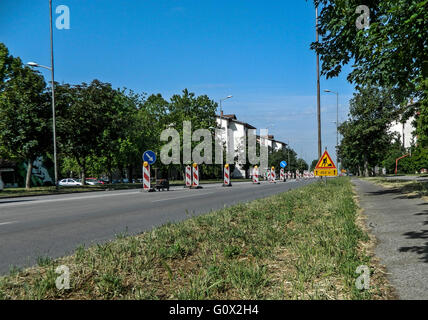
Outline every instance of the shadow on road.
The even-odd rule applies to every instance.
[[[398,189],[382,189],[384,190],[370,192],[366,192],[366,194],[372,196],[376,196],[390,194],[401,194],[401,191]]]
[[[24,202],[35,201],[33,200],[30,199],[26,200],[17,200],[1,201],[0,199],[0,207],[2,204],[15,203]]]
[[[425,263],[428,263],[428,242],[426,242],[422,245],[418,246],[403,247],[399,248],[399,252],[412,252],[423,256],[419,258]],[[422,230],[420,231],[415,231],[409,232],[402,234],[408,239],[428,239],[428,230]],[[414,214],[418,216],[427,215],[428,217],[428,210],[419,213]],[[428,220],[427,220],[423,222],[423,225],[428,225]]]

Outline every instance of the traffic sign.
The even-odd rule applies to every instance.
[[[317,176],[337,176],[337,169],[335,165],[330,156],[326,150],[322,156],[319,160],[316,167],[315,166],[314,174]]]
[[[287,162],[286,161],[282,161],[280,164],[281,167],[284,168],[287,166]]]
[[[148,162],[149,165],[151,165],[155,163],[156,161],[156,154],[152,151],[148,150],[150,151],[146,151],[143,155],[143,161]]]

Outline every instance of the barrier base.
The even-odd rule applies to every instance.
[[[223,187],[230,187],[233,185],[230,183],[228,184],[223,184]]]
[[[141,192],[155,192],[157,191],[153,188],[149,188],[151,189],[146,190],[148,189],[142,189]]]
[[[203,187],[201,186],[192,186],[189,188],[194,189],[203,189]]]

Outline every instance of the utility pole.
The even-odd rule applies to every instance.
[[[322,152],[321,130],[321,117],[320,96],[320,80],[319,59],[319,55],[317,51],[317,61],[316,65],[317,71],[317,112],[318,132],[318,158],[321,158]],[[319,40],[318,23],[318,7],[316,7],[316,42],[320,41]]]
[[[51,65],[52,85],[51,83],[52,89],[52,100],[53,132],[54,155],[54,164],[55,186],[58,186],[58,175],[57,158],[57,154],[56,131],[56,119],[55,104],[54,81],[54,62],[53,39],[53,33],[52,4],[52,0],[49,1],[50,13],[50,34],[51,56]]]

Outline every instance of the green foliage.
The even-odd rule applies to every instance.
[[[357,0],[314,0],[315,5],[319,5],[322,9],[319,18],[320,41],[312,43],[311,48],[315,50],[321,55],[322,65],[322,74],[328,78],[338,76],[342,70],[343,66],[352,62],[353,68],[347,79],[356,85],[357,89],[365,87],[377,87],[390,88],[389,93],[395,105],[407,106],[409,100],[418,101],[405,112],[413,114],[418,113],[417,132],[419,143],[424,147],[428,147],[428,90],[427,67],[428,63],[426,55],[428,45],[427,42],[428,0],[361,1]],[[356,21],[360,13],[356,13],[357,6],[363,4],[370,8],[370,24],[368,28],[360,31],[356,26]],[[347,156],[348,165],[357,166],[358,160]]]
[[[313,160],[310,167],[310,171],[313,171],[315,168],[319,160],[318,159],[314,159],[316,160]]]
[[[350,102],[350,119],[342,124],[339,128],[339,131],[343,137],[339,150],[339,157],[344,168],[349,170],[354,173],[369,175],[370,168],[380,164],[389,149],[394,137],[395,136],[388,131],[392,122],[396,117],[396,109],[391,97],[389,90],[370,87],[359,89]]]
[[[421,84],[423,80],[422,69],[424,63],[427,45],[426,23],[428,19],[427,0],[364,1],[352,0],[315,0],[314,2],[322,7],[319,18],[319,29],[322,40],[318,43],[313,43],[311,47],[321,54],[322,62],[322,73],[329,77],[337,76],[342,71],[342,66],[352,61],[354,67],[347,80],[360,85],[366,85],[395,88],[392,92],[396,103],[402,103],[413,97],[421,97]],[[356,7],[362,4],[367,5],[370,9],[370,23],[369,28],[360,31],[356,26],[356,21],[360,13],[356,13]]]
[[[19,58],[14,58],[8,54],[7,49],[0,43],[0,146],[0,156],[11,159],[31,163],[39,156],[48,151],[51,145],[51,112],[49,96],[46,91],[46,84],[42,76],[37,72],[23,65]],[[27,174],[27,188],[31,187],[31,170]]]

